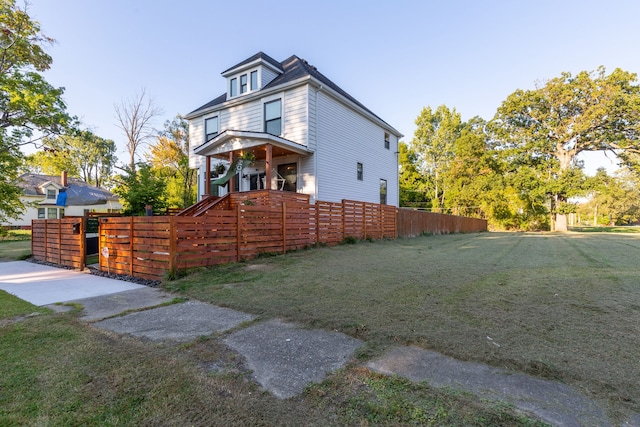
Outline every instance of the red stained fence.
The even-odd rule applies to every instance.
[[[58,265],[76,268],[80,269],[84,268],[86,260],[85,249],[84,217],[67,217],[62,219],[46,219],[32,220],[32,236],[31,245],[32,255],[36,260],[50,262]]]
[[[415,237],[424,234],[438,234],[459,233],[478,232],[487,231],[487,221],[482,219],[473,218],[436,213],[415,210],[403,208],[399,208],[397,214],[397,233],[398,237]]]
[[[305,199],[286,199],[283,195],[260,194],[261,198],[239,199],[227,198],[234,205],[230,210],[206,209],[203,216],[101,217],[99,229],[100,270],[158,281],[168,272],[238,261],[252,258],[263,253],[284,253],[318,243],[336,245],[348,237],[359,239],[393,239],[397,237],[412,237],[427,233],[435,234],[486,231],[488,223],[484,220],[396,208],[391,206],[347,200],[337,203],[317,201],[313,206]],[[79,268],[85,267],[85,244],[82,218],[67,218],[60,220],[33,220],[32,251],[36,259]],[[266,205],[255,205],[261,201]]]
[[[209,210],[206,215],[198,217],[181,216],[100,218],[99,247],[109,250],[100,257],[100,270],[155,280],[161,279],[166,272],[213,265],[249,259],[263,253],[281,253],[306,247],[317,243],[338,244],[347,236],[363,239],[395,238],[395,208],[361,202],[345,201],[341,203],[319,202],[315,205],[283,202],[277,207],[236,204],[234,210]]]

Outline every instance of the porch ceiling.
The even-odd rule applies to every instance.
[[[314,153],[306,147],[297,143],[268,133],[243,131],[228,130],[221,133],[211,140],[195,148],[194,153],[198,155],[218,157],[225,160],[229,158],[229,153],[236,151],[253,152],[257,160],[265,159],[266,155],[266,151],[265,146],[269,143],[272,147],[272,156],[276,157],[293,154],[306,155]]]

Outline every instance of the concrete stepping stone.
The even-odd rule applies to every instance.
[[[293,324],[284,323],[275,319],[234,332],[224,339],[224,343],[244,356],[247,362],[248,368],[252,370],[256,381],[278,398],[285,399],[299,395],[309,383],[320,382],[330,373],[344,366],[352,357],[356,349],[362,345],[361,341],[340,333],[321,330],[312,330],[302,329]]]
[[[170,340],[178,342],[187,342],[192,341],[202,336],[208,336],[215,332],[223,332],[231,329],[244,322],[254,320],[252,315],[225,308],[217,307],[197,301],[187,301],[187,302],[170,305],[133,313],[124,316],[104,320],[93,324],[97,327],[119,333],[128,334],[138,337],[143,337],[155,341],[161,341]]]
[[[598,404],[575,391],[567,385],[476,363],[459,361],[435,352],[415,347],[398,347],[389,351],[381,358],[368,363],[367,367],[380,373],[401,376],[415,382],[425,381],[432,386],[460,388],[486,398],[510,402],[518,408],[528,412],[553,425],[570,426],[610,426],[611,424],[604,412]]]
[[[137,289],[105,295],[73,300],[66,303],[82,304],[83,310],[80,319],[89,322],[104,319],[119,314],[128,310],[137,310],[145,308],[152,307],[171,301],[175,296],[159,289],[147,287],[142,287]],[[58,306],[52,305],[46,307],[48,307],[60,312]]]

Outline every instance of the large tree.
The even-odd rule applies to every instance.
[[[453,155],[452,151],[455,140],[459,137],[462,127],[462,122],[460,114],[455,109],[451,110],[444,105],[440,105],[434,112],[430,107],[424,107],[415,122],[417,128],[410,146],[417,156],[419,171],[424,175],[430,177],[432,185],[430,197],[433,207],[442,207],[446,191],[443,180],[444,174],[448,167]]]
[[[124,100],[119,104],[115,106],[117,125],[125,134],[126,138],[126,146],[129,157],[129,163],[128,168],[132,170],[136,169],[136,155],[139,155],[140,149],[150,140],[155,137],[156,133],[153,127],[153,122],[155,118],[161,114],[161,110],[155,105],[152,99],[147,96],[145,88],[133,98],[128,100]]]
[[[24,208],[19,198],[20,192],[17,186],[18,175],[23,157],[20,146],[31,143],[36,143],[46,136],[59,133],[73,121],[66,112],[66,107],[62,99],[64,89],[51,86],[44,78],[41,73],[50,68],[53,59],[43,50],[54,41],[42,33],[38,22],[30,18],[25,7],[21,8],[17,6],[15,0],[0,0],[0,221],[19,217]]]
[[[583,71],[574,76],[567,72],[538,86],[533,90],[517,90],[503,102],[491,124],[496,139],[500,142],[499,149],[506,153],[510,153],[515,160],[525,157],[535,163],[545,163],[547,175],[554,184],[548,186],[552,193],[548,195],[552,211],[558,219],[563,219],[567,198],[576,190],[575,179],[577,164],[576,156],[583,151],[613,151],[624,162],[631,162],[640,151],[640,91],[635,74],[618,69],[607,75],[604,68],[600,67],[597,71],[589,72]]]
[[[168,179],[167,186],[167,202],[172,207],[187,207],[196,202],[196,169],[189,168],[189,141],[188,122],[178,114],[173,120],[165,122],[164,129],[158,136],[156,142],[151,144],[149,148],[148,160],[156,171]]]
[[[72,176],[76,176],[97,187],[103,187],[106,180],[110,178],[117,159],[115,155],[116,149],[114,141],[102,138],[87,130],[70,135],[66,135],[43,139],[43,148],[27,158],[27,165],[35,172],[56,175],[65,170]]]

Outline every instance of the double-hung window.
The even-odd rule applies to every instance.
[[[257,71],[252,71],[250,74],[250,89],[251,91],[259,89],[258,88],[258,71],[256,70]]]
[[[210,141],[212,139],[217,135],[219,131],[219,127],[218,116],[214,117],[213,117],[205,119],[205,124],[206,142]]]
[[[357,180],[363,181],[363,164],[359,162],[357,164]]]
[[[237,95],[237,78],[232,78],[230,81],[230,88],[229,93],[230,97],[233,97]]]
[[[244,74],[240,76],[240,94],[247,92],[248,85],[247,82],[247,74]]]
[[[47,189],[47,192],[46,199],[56,199],[56,190],[54,189]]]
[[[282,122],[281,103],[281,99],[276,99],[278,100],[271,101],[264,104],[264,131],[267,133],[279,136],[282,132]]]
[[[390,135],[388,133],[384,133],[384,145],[385,149],[390,149]]]

